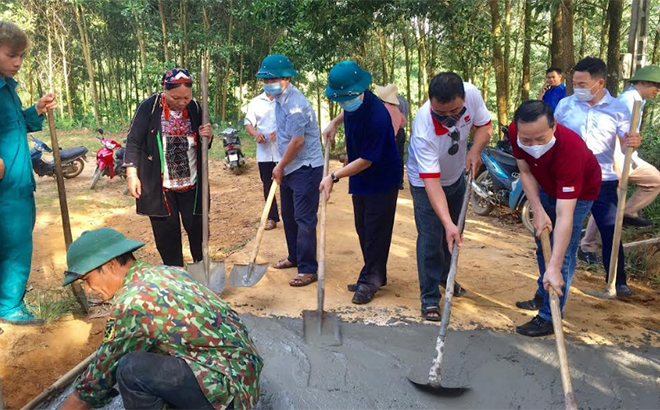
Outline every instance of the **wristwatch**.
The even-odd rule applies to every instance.
[[[333,183],[335,183],[339,182],[340,179],[337,177],[336,177],[334,172],[330,174],[332,175],[331,176]]]

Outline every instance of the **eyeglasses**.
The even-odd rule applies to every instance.
[[[458,130],[454,129],[453,131],[449,133],[449,136],[452,140],[452,144],[450,148],[448,150],[448,154],[453,156],[454,155],[458,152],[459,148],[460,134]]]

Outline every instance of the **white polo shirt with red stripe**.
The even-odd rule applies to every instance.
[[[467,151],[467,139],[472,127],[480,127],[488,125],[492,120],[479,90],[472,84],[464,83],[466,112],[454,127],[448,129],[438,122],[432,117],[430,101],[426,102],[417,112],[414,119],[408,153],[408,160],[406,165],[410,184],[416,187],[424,187],[423,178],[440,178],[442,186],[449,186],[458,181],[465,169],[465,159]],[[452,145],[452,140],[449,133],[457,128],[460,134],[459,149],[455,155],[449,155],[448,151]]]

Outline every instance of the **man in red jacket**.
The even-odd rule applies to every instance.
[[[576,265],[576,255],[584,220],[599,193],[601,182],[601,170],[596,158],[579,135],[555,122],[552,108],[542,101],[532,100],[524,103],[515,111],[514,120],[509,129],[509,133],[513,154],[516,158],[524,190],[533,210],[539,269],[538,287],[533,300],[515,303],[519,308],[540,311],[530,322],[516,328],[517,333],[533,337],[553,334],[553,329],[549,301],[548,286],[553,287],[559,296],[562,312],[566,301]],[[549,261],[544,261],[541,244],[538,238],[545,227],[551,231],[552,255]]]

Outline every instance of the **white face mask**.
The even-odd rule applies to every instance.
[[[597,83],[589,89],[585,88],[574,88],[574,93],[575,95],[578,100],[587,102],[593,100],[598,92],[598,91],[592,95],[591,91],[596,85],[597,87]]]
[[[518,138],[517,141],[517,145],[524,151],[536,159],[540,158],[540,157],[546,153],[555,145],[556,139],[554,135],[548,143],[542,145],[538,145],[528,146],[522,144]]]

